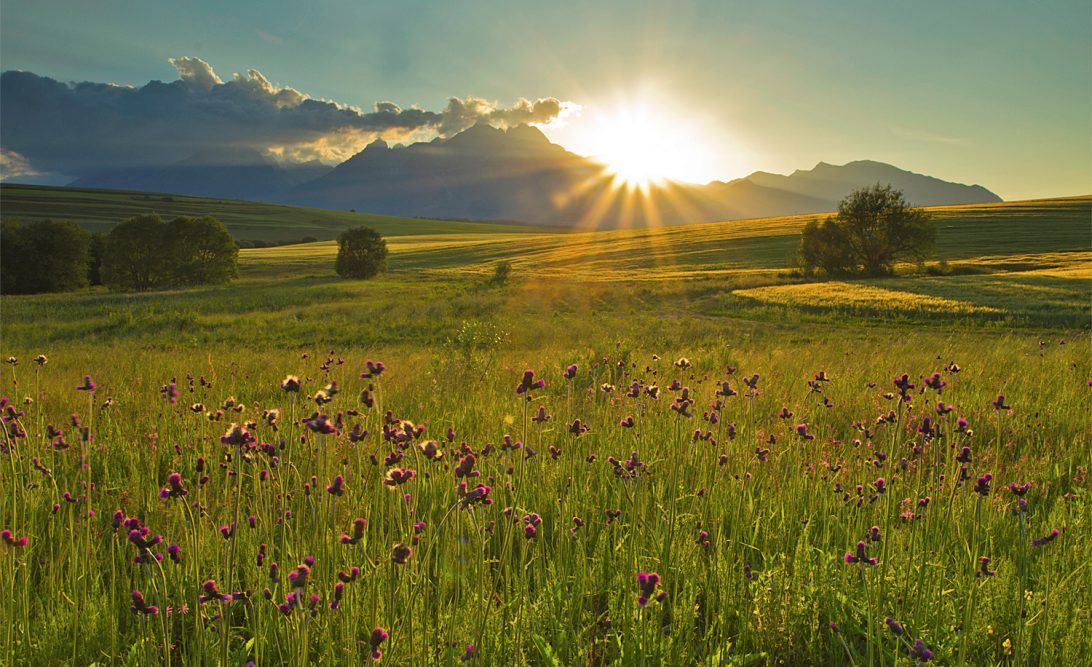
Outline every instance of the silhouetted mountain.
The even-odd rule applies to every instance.
[[[798,170],[788,176],[763,172],[756,172],[742,180],[766,187],[794,192],[835,204],[851,191],[860,187],[877,183],[888,184],[901,191],[911,204],[919,206],[967,204],[1002,201],[999,197],[982,186],[957,184],[903,170],[888,164],[869,160],[859,160],[838,167],[821,161],[811,171]]]
[[[619,186],[603,166],[551,143],[539,129],[525,125],[503,130],[481,123],[448,138],[393,147],[378,139],[334,169],[316,162],[285,166],[272,163],[254,150],[232,147],[199,153],[169,167],[115,171],[81,179],[71,185],[272,201],[325,208],[407,216],[519,221],[539,224],[602,227],[662,225],[833,211],[840,199],[858,187],[889,182],[917,206],[1001,201],[985,188],[951,183],[875,161],[858,161],[839,166],[820,163],[813,169],[786,176],[759,171],[739,180],[701,185],[667,182],[651,186],[645,193]]]
[[[697,185],[670,182],[653,186],[641,197],[617,188],[603,167],[553,144],[535,127],[521,126],[506,131],[481,123],[450,138],[392,148],[377,140],[326,175],[295,188],[281,200],[291,203],[330,208],[348,208],[386,214],[485,219],[505,219],[544,224],[591,226],[641,226],[833,211],[840,199],[856,188],[880,182],[902,189],[912,203],[924,205],[999,201],[999,197],[979,186],[965,186],[907,172],[879,162],[861,161],[839,167],[820,163],[815,169],[786,176],[759,172],[741,180]]]
[[[70,184],[74,187],[108,188],[238,199],[270,200],[298,184],[319,177],[331,169],[316,161],[283,167],[267,160],[256,150],[238,147],[225,147],[220,149],[201,151],[173,165],[153,168],[136,168],[110,171],[79,179]]]

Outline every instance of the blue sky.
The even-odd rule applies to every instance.
[[[78,2],[5,0],[0,18],[0,69],[24,70],[63,81],[92,81],[136,85],[178,78],[167,57],[196,56],[211,64],[222,78],[256,68],[272,81],[315,97],[369,110],[380,99],[439,111],[451,96],[477,96],[509,106],[518,98],[552,97],[579,105],[580,112],[544,129],[553,140],[580,153],[594,152],[597,134],[625,113],[637,113],[646,121],[634,131],[659,131],[695,169],[693,178],[731,179],[758,169],[783,173],[825,162],[875,159],[949,180],[985,185],[1007,199],[1092,192],[1092,9],[1089,2],[685,2],[408,2],[386,3],[338,2]]]

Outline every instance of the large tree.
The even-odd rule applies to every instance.
[[[800,243],[799,254],[802,267],[809,272],[820,269],[829,274],[863,273],[869,275],[890,274],[899,260],[924,260],[934,251],[937,228],[930,215],[921,209],[912,207],[906,202],[901,192],[888,185],[878,184],[853,191],[840,202],[838,213],[821,222],[814,220],[805,225]]]
[[[177,217],[167,224],[165,241],[168,249],[167,261],[171,284],[179,286],[226,283],[238,275],[237,263],[238,247],[224,225],[213,216]]]
[[[370,278],[385,270],[388,251],[385,241],[376,230],[365,226],[359,226],[344,231],[338,238],[339,248],[335,268],[338,275],[347,278]]]
[[[144,291],[169,284],[170,253],[166,240],[167,226],[155,212],[130,218],[116,225],[108,234],[101,269],[101,276],[104,283],[114,289]]]

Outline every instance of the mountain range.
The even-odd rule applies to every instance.
[[[836,211],[838,201],[854,189],[879,182],[901,190],[911,204],[922,206],[998,202],[1002,199],[982,186],[957,184],[914,173],[880,162],[861,160],[839,166],[822,163],[786,176],[758,171],[742,179],[698,185],[671,181],[654,184],[641,193],[619,185],[603,165],[551,143],[539,129],[524,124],[504,131],[481,122],[454,136],[394,147],[379,139],[333,169],[317,162],[286,166],[269,161],[256,151],[231,147],[200,153],[174,165],[151,169],[115,170],[80,179],[73,186],[127,189],[255,200],[392,215],[515,221],[538,224],[590,227],[646,226]]]

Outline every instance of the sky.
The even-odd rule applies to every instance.
[[[0,71],[20,70],[61,82],[100,82],[143,88],[149,81],[178,82],[178,58],[200,59],[224,83],[239,71],[242,83],[217,97],[257,99],[267,111],[308,100],[334,103],[291,107],[298,125],[251,138],[293,158],[348,156],[382,130],[405,139],[428,139],[477,118],[541,120],[550,139],[581,155],[646,148],[677,178],[694,181],[729,180],[759,170],[781,173],[868,158],[952,181],[986,186],[1007,200],[1092,193],[1092,4],[1086,0],[976,3],[955,1],[713,2],[414,2],[150,2],[5,0],[0,15]],[[78,170],[18,135],[41,131],[15,112],[0,119],[6,161],[19,159]],[[98,118],[85,124],[68,115],[51,116],[52,130],[74,126],[105,127],[100,106],[124,105],[97,88],[78,100],[61,90],[53,100]],[[186,100],[209,91],[191,66]],[[245,131],[251,106],[232,107],[240,122],[223,132]],[[4,82],[6,97],[36,82],[11,79]],[[158,128],[186,125],[181,110]],[[179,132],[187,143],[200,140],[195,129]],[[204,103],[200,98],[183,111],[196,116]],[[399,131],[376,129],[383,123],[398,125]],[[360,110],[346,121],[345,106]]]

